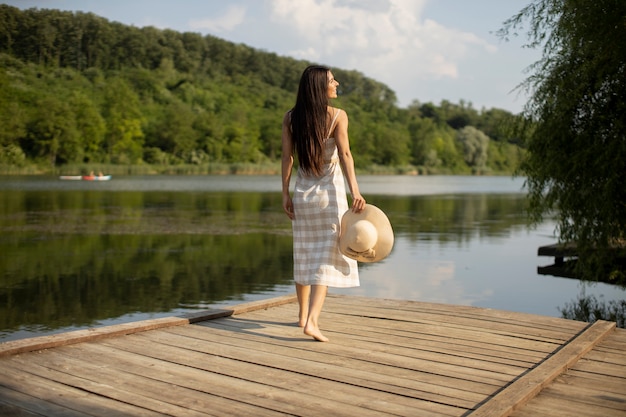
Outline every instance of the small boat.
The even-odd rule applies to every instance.
[[[111,179],[111,175],[89,175],[87,176],[82,176],[82,179],[88,181],[107,181]]]
[[[70,176],[65,175],[58,178],[61,180],[75,180],[96,181],[107,181],[111,179],[111,175],[86,175],[80,176],[82,175]]]

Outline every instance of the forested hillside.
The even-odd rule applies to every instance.
[[[293,104],[300,74],[309,63],[226,41],[212,36],[124,25],[87,13],[40,9],[23,10],[0,4],[0,172],[30,169],[41,173],[101,166],[148,167],[147,172],[215,172],[225,167],[232,172],[243,166],[277,172],[279,166],[282,116]],[[407,108],[398,108],[395,94],[390,88],[357,72],[333,68],[334,75],[340,82],[339,97],[334,104],[345,109],[350,117],[350,138],[357,168],[365,172],[476,173],[510,173],[516,167],[522,151],[519,146],[523,141],[507,134],[508,122],[515,116],[502,109],[474,109],[469,102],[414,103]]]

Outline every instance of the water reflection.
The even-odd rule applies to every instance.
[[[56,183],[49,191],[38,181],[23,187],[11,186],[0,191],[0,341],[104,324],[167,315],[292,292],[292,267],[291,225],[282,211],[280,192],[268,190],[277,189],[277,177],[250,180],[257,192],[241,186],[235,191],[224,191],[235,179],[226,176],[225,184],[214,178],[211,187],[195,178],[168,179],[170,185],[158,187],[154,179],[147,180],[147,189],[126,183],[105,185],[124,189],[65,189]],[[381,263],[361,265],[361,288],[334,292],[359,295],[472,305],[559,316],[558,308],[573,299],[580,289],[578,281],[537,276],[537,246],[554,242],[550,223],[535,231],[525,229],[524,198],[514,183],[510,193],[488,193],[480,190],[506,188],[502,179],[464,179],[446,183],[443,194],[406,195],[407,178],[400,181],[387,185],[386,194],[367,194],[368,200],[388,213],[397,238],[391,256]],[[621,289],[595,286],[587,291],[602,297],[624,298]],[[373,183],[363,182],[363,192],[380,187],[378,176]],[[460,193],[456,186],[473,193]]]
[[[95,235],[68,235],[40,236],[11,234],[8,239],[3,238],[0,246],[3,253],[0,266],[4,272],[0,301],[0,328],[6,332],[21,326],[54,329],[59,327],[92,325],[100,320],[136,312],[167,312],[185,305],[189,307],[203,306],[230,298],[242,292],[252,292],[286,282],[291,270],[291,240],[284,236],[268,234],[253,233],[242,235]]]
[[[559,309],[562,317],[575,320],[589,322],[594,322],[598,320],[603,320],[616,322],[617,327],[626,328],[626,300],[611,300],[607,302],[600,300],[595,295],[587,295],[583,288],[577,299],[567,303]]]
[[[525,226],[525,217],[523,212],[524,202],[523,197],[517,194],[494,195],[486,194],[466,194],[468,195],[389,197],[374,197],[373,202],[386,212],[390,218],[396,234],[405,235],[410,240],[435,240],[441,242],[451,241],[456,242],[466,241],[476,237],[509,235],[512,229],[519,229]]]

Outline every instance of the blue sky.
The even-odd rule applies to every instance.
[[[525,69],[540,58],[540,51],[523,48],[524,38],[503,42],[495,34],[505,20],[529,4],[530,0],[195,0],[13,0],[2,2],[23,9],[32,7],[91,12],[110,20],[140,27],[147,26],[208,34],[285,56],[305,59],[332,67],[358,71],[387,85],[394,90],[402,107],[409,105],[412,101],[440,103],[443,99],[458,103],[461,99],[473,104],[476,109],[497,107],[518,113],[528,99],[525,92],[513,91],[526,77]]]

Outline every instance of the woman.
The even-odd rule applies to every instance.
[[[294,108],[285,114],[282,126],[282,180],[283,208],[293,224],[294,258],[294,277],[299,307],[299,325],[307,335],[324,342],[329,340],[320,332],[318,320],[329,287],[354,287],[359,285],[357,262],[342,255],[339,250],[338,241],[340,231],[341,217],[348,209],[344,176],[347,180],[352,198],[352,211],[356,213],[362,211],[366,203],[359,191],[348,136],[348,118],[345,112],[329,105],[329,99],[337,97],[337,82],[329,68],[318,66],[309,66],[302,74]],[[299,165],[293,197],[290,196],[290,182],[295,153],[298,158]]]

